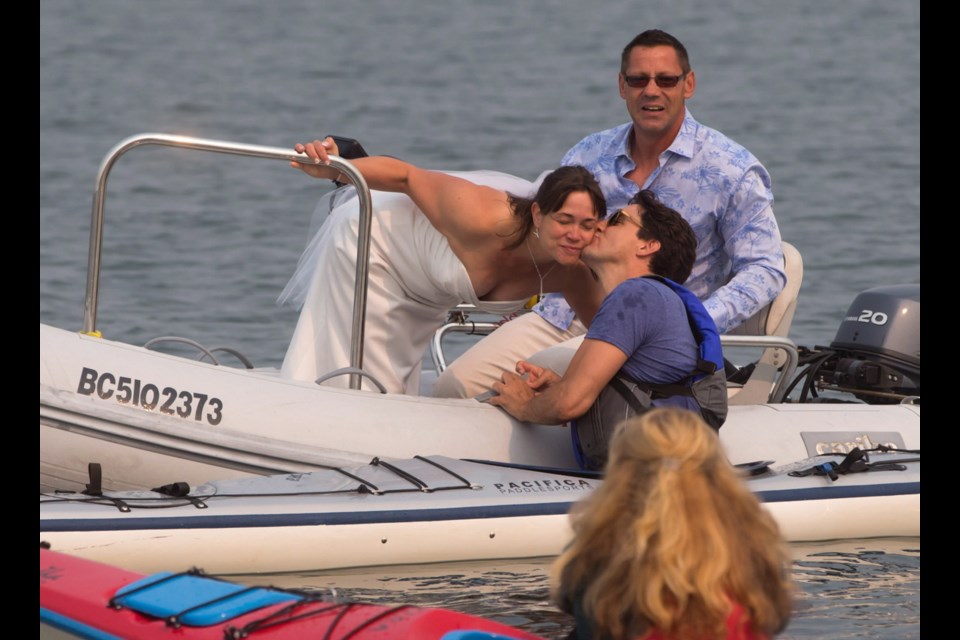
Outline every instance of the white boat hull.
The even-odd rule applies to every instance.
[[[376,453],[389,452],[395,459],[430,454],[566,468],[576,467],[568,429],[555,426],[521,424],[496,407],[474,401],[378,394],[329,388],[280,378],[274,371],[244,370],[210,364],[40,325],[40,489],[81,489],[86,485],[88,463],[101,462],[105,488],[122,489],[152,487],[178,480],[198,484],[210,479],[317,470],[326,466],[365,463]],[[845,450],[885,443],[911,449],[920,449],[920,406],[837,404],[733,406],[720,436],[733,463],[761,460],[793,461],[827,450]]]
[[[589,494],[601,480],[511,467],[489,465],[431,456],[438,469],[422,460],[390,461],[425,487],[374,465],[350,468],[351,478],[334,471],[212,483],[196,488],[193,500],[163,497],[147,492],[111,494],[113,501],[76,494],[40,497],[40,537],[56,550],[141,571],[161,570],[172,563],[197,565],[217,573],[292,572],[371,566],[473,560],[516,559],[556,555],[571,538],[567,513],[573,503]],[[844,475],[833,481],[823,476],[792,477],[783,472],[812,465],[810,460],[747,481],[779,523],[784,536],[791,541],[920,535],[920,477],[918,456],[901,471],[875,471]],[[358,490],[354,477],[372,480],[376,492]],[[885,456],[903,459],[905,454]]]

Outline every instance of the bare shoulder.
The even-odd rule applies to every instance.
[[[473,236],[484,236],[502,231],[504,226],[513,224],[509,198],[505,192],[488,186],[478,185],[462,178],[437,171],[417,170],[410,173],[410,194],[418,206],[437,228],[445,234],[452,233],[466,241]]]

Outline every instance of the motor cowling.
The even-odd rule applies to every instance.
[[[920,396],[920,284],[908,284],[873,288],[860,293],[850,306],[830,347],[835,356],[820,369],[818,377],[821,384],[854,393],[861,400],[872,403],[897,402],[904,396]]]

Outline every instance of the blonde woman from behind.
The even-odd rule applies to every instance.
[[[553,596],[563,610],[576,616],[576,628],[570,637],[580,640],[632,639],[655,640],[756,639],[769,637],[785,628],[791,611],[792,590],[786,547],[775,521],[762,507],[726,458],[716,434],[696,413],[683,409],[655,409],[622,424],[612,439],[603,485],[571,513],[574,539],[555,564],[553,572]]]

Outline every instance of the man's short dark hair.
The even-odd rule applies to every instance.
[[[631,199],[630,203],[639,205],[641,209],[640,216],[643,225],[638,232],[638,237],[645,240],[656,240],[661,244],[660,249],[651,257],[650,269],[654,274],[663,276],[681,284],[689,278],[696,258],[697,238],[691,226],[678,212],[662,203],[651,190],[646,189],[639,192]]]
[[[690,73],[691,68],[688,54],[684,45],[676,38],[668,33],[658,29],[652,29],[643,32],[634,37],[623,50],[621,57],[621,73],[626,73],[629,57],[632,50],[637,47],[643,47],[647,48],[659,46],[668,46],[673,48],[676,52],[681,69],[684,74]]]

